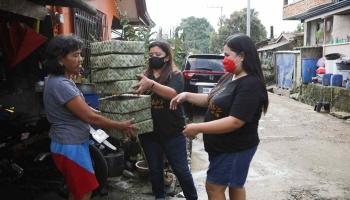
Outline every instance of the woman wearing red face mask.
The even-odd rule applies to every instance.
[[[163,163],[163,155],[165,155],[171,166],[177,178],[184,193],[186,199],[191,200],[197,199],[197,194],[191,173],[188,166],[186,146],[186,138],[182,133],[185,123],[184,114],[182,106],[172,110],[169,108],[170,100],[183,90],[184,85],[181,72],[177,70],[173,64],[171,49],[168,43],[157,41],[150,44],[149,49],[149,64],[145,74],[140,76],[140,81],[135,87],[135,92],[141,94],[146,92],[150,92],[152,101],[151,106],[152,116],[154,127],[154,132],[138,135],[145,154],[150,170],[150,176],[152,185],[152,189],[156,199],[160,200],[165,199],[164,183],[163,172],[164,168]]]
[[[204,122],[187,124],[183,132],[187,137],[193,137],[202,132],[205,148],[209,155],[209,160],[210,164],[207,173],[206,188],[209,200],[226,200],[225,191],[228,186],[229,194],[231,200],[244,200],[246,196],[244,187],[250,164],[259,143],[258,130],[258,123],[262,112],[266,113],[268,106],[268,97],[260,62],[255,45],[249,37],[244,35],[234,35],[227,38],[224,47],[224,51],[225,57],[223,62],[226,73],[213,89],[210,94],[181,93],[171,100],[170,106],[173,110],[180,104],[186,101],[201,106],[208,106]]]

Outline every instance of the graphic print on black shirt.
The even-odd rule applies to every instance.
[[[257,131],[258,126],[258,122],[260,118],[262,109],[263,101],[267,98],[265,93],[264,86],[257,78],[251,75],[248,75],[236,80],[232,81],[232,76],[228,77],[215,87],[222,87],[216,91],[212,98],[210,99],[208,109],[205,116],[205,121],[211,121],[220,119],[225,117],[232,116],[246,122],[241,128],[231,132],[222,134],[204,134],[203,137],[206,151],[213,153],[231,152],[235,152],[251,148],[259,144],[259,139]]]
[[[181,134],[184,126],[185,126],[185,121],[183,107],[179,106],[176,110],[170,110],[169,105],[170,107],[170,100],[167,100],[158,95],[154,93],[152,95],[152,101],[151,105],[152,115],[154,126],[154,132],[159,135],[168,137],[169,136],[174,136],[177,134]],[[166,84],[169,87],[173,88],[178,94],[183,92],[184,87],[184,83],[183,78],[181,73],[173,72],[169,78]]]

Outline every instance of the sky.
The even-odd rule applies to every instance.
[[[162,27],[163,33],[169,33],[169,30],[173,29],[181,23],[181,19],[192,16],[197,17],[202,17],[207,18],[211,25],[217,30],[218,26],[218,21],[221,14],[221,6],[222,8],[222,14],[228,18],[232,12],[241,10],[247,6],[247,0],[146,0],[146,4],[148,12],[151,18],[156,24],[155,30],[159,30],[159,27]],[[258,16],[262,23],[266,29],[268,38],[270,35],[270,26],[274,26],[274,36],[277,37],[283,32],[288,32],[296,30],[297,24],[301,21],[282,20],[283,8],[283,0],[250,0],[250,7],[258,12]]]

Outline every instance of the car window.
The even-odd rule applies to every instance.
[[[205,58],[188,58],[187,63],[186,69],[191,70],[199,70],[218,71],[224,71],[222,62],[223,60],[224,59],[214,58],[209,58],[211,59]]]

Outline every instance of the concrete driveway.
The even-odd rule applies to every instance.
[[[248,200],[344,200],[350,199],[350,123],[333,117],[325,113],[314,112],[312,107],[295,101],[288,98],[270,94],[270,106],[267,114],[261,118],[259,129],[261,140],[257,153],[253,159],[246,186]],[[192,163],[191,167],[199,195],[199,200],[207,199],[205,188],[205,180],[208,163],[207,153],[204,151],[202,138],[200,134],[193,142]],[[149,184],[145,181],[132,180],[140,185],[128,190],[123,191],[110,187],[108,196],[92,198],[96,200],[108,199],[119,200],[153,200]],[[56,196],[47,194],[40,199],[61,199]],[[203,116],[196,116],[195,121],[201,121]],[[170,200],[182,199],[174,197]],[[112,186],[116,183],[112,181]]]
[[[252,200],[303,200],[320,199],[324,200],[337,199],[350,199],[350,123],[333,117],[325,113],[318,113],[314,111],[312,107],[298,102],[285,97],[270,94],[270,106],[267,114],[261,118],[259,129],[260,132],[261,142],[257,152],[253,160],[246,185],[247,193],[247,199]],[[207,159],[203,149],[202,141],[198,139],[194,141],[193,156],[193,171],[199,191],[204,191],[205,171],[207,164]],[[205,193],[201,192],[201,199],[206,199]]]

